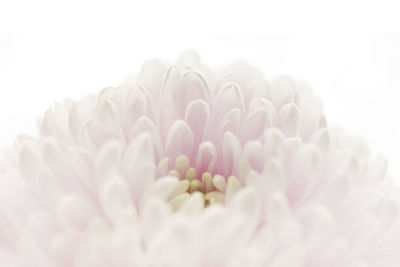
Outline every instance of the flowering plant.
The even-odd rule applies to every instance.
[[[399,192],[386,174],[386,161],[380,157],[372,158],[363,142],[328,126],[320,103],[308,86],[290,77],[282,76],[266,81],[259,71],[243,62],[237,62],[220,69],[211,69],[201,63],[195,52],[185,52],[174,65],[152,60],[145,62],[140,73],[116,88],[107,88],[97,95],[56,105],[48,110],[39,124],[39,137],[19,136],[14,149],[0,153],[0,266],[64,267],[192,266],[196,267],[249,266],[290,267],[398,267],[400,262]]]

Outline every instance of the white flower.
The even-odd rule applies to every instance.
[[[154,60],[145,62],[140,73],[117,88],[107,88],[97,95],[75,102],[67,101],[48,110],[39,125],[40,137],[18,136],[14,150],[0,154],[0,266],[58,267],[106,267],[161,266],[225,267],[248,266],[291,267],[396,267],[400,265],[399,193],[386,174],[386,162],[381,158],[371,158],[365,143],[328,127],[319,101],[307,86],[288,77],[278,77],[267,82],[260,72],[244,63],[239,62],[215,71],[200,63],[195,53],[187,52],[173,65]]]

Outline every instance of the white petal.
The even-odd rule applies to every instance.
[[[266,119],[268,119],[268,115],[266,110],[262,108],[252,112],[246,119],[243,123],[241,130],[241,134],[242,138],[243,141],[252,140],[256,140],[263,134],[265,129],[271,125],[271,123]]]
[[[203,173],[205,171],[212,172],[216,162],[216,149],[213,143],[206,141],[201,144],[198,149],[197,154],[195,165],[196,169],[199,173]]]
[[[70,193],[72,194],[65,195],[58,204],[57,209],[57,215],[59,219],[61,224],[67,231],[72,230],[81,231],[85,231],[89,223],[94,216],[97,212],[94,206],[86,199],[81,195]]]
[[[92,189],[96,186],[94,179],[94,161],[92,156],[89,152],[84,149],[80,147],[71,147],[68,152],[70,162],[74,170],[78,175],[85,185]]]
[[[239,161],[241,154],[241,146],[239,141],[235,135],[230,132],[225,132],[223,140],[223,166],[224,174],[226,177],[232,174],[235,174],[237,170]]]
[[[119,166],[121,159],[123,147],[122,143],[116,140],[110,140],[102,146],[96,156],[94,164],[95,166],[95,183],[97,184],[97,188],[100,189],[103,183],[109,178],[115,175],[115,174],[119,174]]]
[[[180,79],[177,82],[172,89],[172,96],[174,105],[179,117],[183,118],[186,109],[189,103],[197,99],[203,99],[209,102],[210,96],[210,91],[207,79],[205,78],[203,74],[198,71],[189,69],[181,75]]]
[[[155,197],[156,197],[163,200],[167,200],[167,199],[176,187],[180,181],[176,178],[178,177],[170,176],[166,176],[160,178],[156,180],[152,186],[146,191],[142,199],[141,203],[141,207],[146,204],[146,203],[150,198]]]
[[[125,209],[132,206],[132,199],[129,187],[125,180],[119,177],[114,177],[107,180],[104,184],[101,189],[100,196],[100,201],[105,212],[110,220],[115,221],[121,218]]]
[[[258,221],[258,217],[260,214],[261,209],[261,205],[259,197],[256,191],[251,187],[246,187],[235,194],[233,198],[229,201],[229,209],[234,213],[240,213],[244,214],[248,216],[250,220]]]
[[[166,152],[168,157],[174,162],[176,158],[180,155],[185,155],[191,157],[193,145],[194,138],[193,133],[185,121],[178,120],[171,126],[168,132],[166,143]]]
[[[151,139],[150,135],[147,133],[143,133],[136,138],[133,142],[131,142],[126,150],[123,161],[124,174],[130,187],[132,193],[137,204],[144,191],[154,182],[155,175],[154,148]]]
[[[321,129],[314,133],[312,137],[311,138],[311,143],[315,144],[316,145],[325,153],[329,150],[331,139],[330,135],[327,129],[325,128],[323,129]]]
[[[300,109],[295,104],[291,103],[290,104],[284,105],[279,111],[279,116],[283,133],[286,135],[284,136],[290,137],[297,136],[299,131],[300,121]]]
[[[243,155],[252,168],[260,172],[262,171],[264,164],[266,158],[265,157],[264,147],[261,142],[252,140],[254,141],[249,141],[245,146],[243,150]]]
[[[147,117],[143,116],[145,117],[140,117],[135,124],[134,123],[132,130],[134,138],[138,136],[142,133],[148,133],[150,136],[157,153],[157,155],[161,157],[164,153],[163,147],[160,135],[153,121]]]
[[[207,103],[200,99],[191,102],[187,107],[185,115],[185,120],[192,130],[194,134],[194,144],[196,148],[199,143],[203,141],[205,132],[206,132],[207,128],[208,119],[210,114],[210,109]]]
[[[265,167],[264,172],[263,170],[262,185],[261,191],[265,197],[269,197],[269,194],[273,193],[276,191],[285,192],[286,186],[286,179],[284,170],[281,161],[275,158],[272,158]]]
[[[271,128],[266,131],[264,138],[264,144],[266,151],[266,158],[271,157],[279,157],[283,154],[284,148],[284,142],[285,138],[280,130],[275,128]]]
[[[39,173],[39,166],[41,165],[41,161],[38,149],[38,147],[35,143],[26,141],[22,145],[19,151],[18,158],[21,173],[26,182],[34,187],[37,186],[37,181]]]

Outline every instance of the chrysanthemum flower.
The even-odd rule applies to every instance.
[[[48,110],[39,124],[39,137],[19,136],[14,149],[0,154],[0,266],[59,267],[117,267],[150,266],[233,267],[243,266],[294,267],[399,267],[400,263],[399,193],[386,174],[386,162],[381,158],[372,158],[363,142],[328,127],[320,102],[307,86],[289,77],[280,77],[267,81],[259,71],[243,62],[238,62],[217,70],[211,69],[201,63],[195,53],[187,52],[174,64],[165,64],[155,59],[145,62],[140,73],[116,88],[107,88],[97,95],[78,101],[67,101]]]

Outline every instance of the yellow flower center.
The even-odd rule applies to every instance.
[[[174,211],[178,210],[183,203],[194,193],[199,193],[203,196],[204,202],[204,206],[207,207],[215,203],[223,203],[239,190],[241,186],[239,180],[234,176],[230,176],[227,181],[224,177],[218,174],[213,175],[208,172],[203,172],[201,175],[197,173],[196,169],[190,166],[189,160],[185,155],[181,155],[176,160],[175,169],[169,170],[168,175],[177,177],[180,181],[170,196],[170,203]]]

